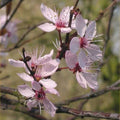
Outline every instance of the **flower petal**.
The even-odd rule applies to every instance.
[[[42,13],[44,16],[46,18],[51,21],[51,22],[56,23],[56,21],[58,18],[58,14],[55,12],[50,8],[49,8],[43,4],[41,4],[40,8]]]
[[[46,77],[51,75],[55,73],[58,68],[58,66],[60,62],[60,60],[59,59],[55,59],[53,60],[52,60],[42,66],[41,75],[41,77]]]
[[[32,81],[30,82],[34,81],[33,77],[32,77],[29,75],[25,73],[17,73],[18,76],[22,79],[26,81]]]
[[[55,89],[53,88],[51,89],[46,89],[46,91],[44,92],[48,93],[60,96],[59,92]]]
[[[86,29],[86,25],[85,21],[81,15],[79,13],[76,18],[76,28],[78,33],[82,38],[84,36]]]
[[[35,94],[33,90],[31,89],[32,88],[27,85],[19,85],[18,88],[18,90],[20,93],[22,95],[29,98],[29,97],[33,97]]]
[[[95,89],[95,90],[98,89],[97,75],[98,74],[90,73],[83,73],[83,76],[86,78],[87,84],[90,88]]]
[[[74,54],[69,50],[67,50],[65,54],[65,59],[67,66],[71,69],[73,69],[78,61],[77,60],[77,56]]]
[[[43,100],[44,107],[47,112],[53,117],[55,115],[56,111],[57,108],[56,108],[52,102],[50,102],[47,98]]]
[[[76,74],[76,78],[81,87],[86,88],[87,88],[87,83],[85,78],[82,73],[83,72],[77,72]]]
[[[32,82],[32,87],[34,90],[39,91],[41,88],[40,83],[35,81]]]
[[[68,6],[64,8],[63,8],[60,14],[60,15],[59,19],[66,22],[69,22],[70,12],[71,8]]]
[[[81,68],[85,67],[88,60],[88,59],[84,50],[82,48],[81,50],[78,57],[79,64]]]
[[[9,63],[15,67],[24,67],[25,66],[23,61],[16,60],[12,59],[8,59]]]
[[[72,29],[69,27],[65,27],[67,28],[62,28],[60,29],[62,33],[67,33],[71,32]]]
[[[43,79],[39,81],[45,88],[55,88],[57,86],[56,82],[50,79]]]
[[[91,21],[88,25],[85,35],[85,37],[87,40],[91,40],[95,37],[96,33],[96,22],[95,21]]]
[[[55,51],[51,50],[49,54],[45,55],[42,57],[40,56],[38,59],[39,64],[41,65],[45,64],[51,60],[52,60],[53,52]]]
[[[38,28],[40,28],[42,30],[46,32],[50,32],[55,30],[56,28],[56,26],[51,23],[45,23],[38,26]]]
[[[70,51],[73,53],[79,52],[78,51],[80,48],[80,39],[78,37],[74,37],[74,39],[73,37],[70,43]]]
[[[27,106],[29,109],[30,110],[32,109],[30,108],[37,107],[38,103],[36,100],[30,100],[30,98],[27,102]]]
[[[91,44],[88,46],[86,46],[86,49],[91,60],[94,61],[101,61],[102,59],[102,52],[99,48],[99,46],[95,45],[94,46]]]

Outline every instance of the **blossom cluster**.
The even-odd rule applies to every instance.
[[[41,4],[40,8],[42,13],[46,19],[47,19],[52,23],[45,23],[37,27],[46,32],[50,32],[56,29],[59,33],[60,36],[63,33],[70,33],[74,28],[74,32],[76,29],[77,35],[68,41],[70,41],[70,42],[67,49],[65,49],[65,52],[63,56],[65,59],[67,66],[72,73],[76,74],[76,78],[81,87],[86,88],[89,86],[91,89],[96,90],[98,87],[97,76],[97,72],[98,68],[94,65],[94,62],[98,61],[102,61],[102,51],[101,51],[99,46],[95,44],[94,43],[93,39],[97,37],[96,32],[96,22],[94,21],[87,21],[89,20],[83,18],[81,14],[78,13],[73,15],[72,21],[70,27],[69,24],[70,13],[72,9],[73,11],[73,7],[67,7],[63,8],[59,16],[58,17],[58,13],[49,8],[43,4]],[[57,85],[56,82],[51,79],[51,76],[59,69],[60,59],[58,56],[54,59],[52,59],[53,54],[53,50],[48,54],[42,56],[43,51],[40,51],[40,53],[38,56],[38,49],[36,49],[31,52],[25,52],[25,56],[23,56],[23,60],[19,60],[9,59],[10,64],[16,67],[22,67],[24,68],[26,72],[22,73],[17,73],[18,76],[22,79],[27,82],[31,82],[31,87],[26,84],[24,85],[19,85],[17,90],[21,93],[20,94],[28,98],[27,103],[28,108],[31,110],[32,107],[36,107],[39,106],[41,112],[41,106],[44,106],[44,109],[53,116],[55,115],[56,109],[57,109],[53,103],[49,101],[46,95],[47,94],[54,94],[59,96],[59,92],[55,89]],[[60,41],[55,42],[54,44],[58,51],[60,52],[64,49],[63,42],[60,37]]]

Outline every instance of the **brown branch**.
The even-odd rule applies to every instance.
[[[75,109],[64,107],[59,107],[57,111],[57,113],[66,113],[71,114],[78,117],[84,118],[85,117],[100,118],[105,119],[120,120],[120,114],[114,113],[107,113],[99,112],[85,111],[80,111]]]
[[[87,99],[85,100],[79,105],[78,110],[81,111],[84,106],[88,101],[90,99]],[[68,119],[66,120],[74,120],[78,117],[77,116],[73,116]]]
[[[70,103],[85,99],[91,99],[102,95],[111,91],[120,90],[120,87],[116,87],[119,85],[120,85],[120,80],[119,80],[113,84],[112,85],[105,88],[104,89],[95,91],[95,92],[80,96],[74,97],[68,100],[66,100],[62,102],[57,104],[58,105],[69,105]]]
[[[0,105],[1,107],[0,108],[4,110],[11,110],[16,112],[20,112],[30,116],[34,118],[34,119],[43,120],[48,120],[46,118],[40,115],[37,115],[28,110],[28,108],[27,108],[23,105],[22,105],[16,100],[7,98],[3,96],[1,96],[0,99],[1,103],[0,101]]]
[[[120,114],[114,113],[108,113],[98,112],[86,111],[82,111],[66,107],[63,107],[59,106],[56,112],[57,113],[58,113],[72,114],[73,115],[81,118],[86,117],[99,118],[108,119],[119,120],[120,118]],[[1,102],[0,103],[1,108],[0,106],[1,110],[2,108],[6,110],[8,109],[9,110],[20,112],[28,115],[36,119],[42,120],[46,120],[47,119],[43,117],[39,114],[36,113],[38,113],[38,109],[35,109],[32,111],[33,110],[29,111],[24,105],[18,104],[20,103],[16,100],[11,99],[1,96],[0,99]]]
[[[18,97],[20,95],[17,90],[17,89],[7,87],[0,85],[0,92],[3,93],[12,95]]]

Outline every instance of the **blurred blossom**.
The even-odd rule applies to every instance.
[[[4,25],[7,19],[7,16],[3,15],[1,16],[0,17],[0,43],[4,45],[5,48],[8,46],[9,42],[16,43],[18,40],[18,38],[16,34],[17,29],[16,24],[18,23],[14,22],[9,22],[5,28],[3,30],[2,28]]]
[[[112,26],[113,32],[111,36],[112,44],[113,42],[112,46],[112,50],[114,54],[118,56],[120,62],[120,15],[119,10],[120,12],[120,6],[119,6],[115,9],[113,18],[112,22]]]

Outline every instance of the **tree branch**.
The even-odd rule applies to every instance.
[[[87,99],[91,99],[102,95],[111,91],[120,90],[120,87],[116,87],[119,85],[120,85],[120,80],[119,80],[113,84],[112,85],[105,88],[104,89],[95,91],[95,92],[80,96],[74,97],[68,100],[66,100],[60,103],[57,104],[59,105],[68,105],[73,102],[75,102],[79,100]]]
[[[59,106],[56,112],[57,113],[62,113],[71,114],[73,115],[82,118],[80,117],[84,118],[82,117],[88,117],[99,118],[108,119],[119,120],[120,118],[120,114],[114,113],[108,113],[98,112],[86,111],[82,111],[66,107],[63,107]],[[39,110],[38,109],[31,111],[33,110],[29,111],[24,105],[19,104],[19,102],[15,100],[11,99],[1,96],[0,99],[1,103],[0,101],[0,105],[1,107],[0,108],[6,109],[23,113],[28,115],[34,118],[41,120],[45,120],[47,119],[38,114],[35,114],[38,112],[35,112]]]

